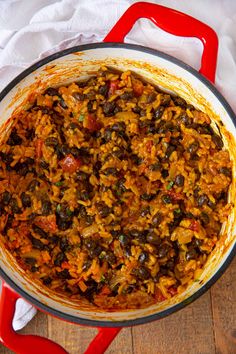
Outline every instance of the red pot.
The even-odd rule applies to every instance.
[[[24,103],[30,93],[39,91],[50,85],[62,83],[88,74],[89,70],[97,70],[101,64],[110,65],[122,70],[130,69],[157,84],[175,92],[203,111],[210,114],[214,121],[220,120],[224,123],[220,127],[224,142],[231,154],[234,174],[236,157],[234,152],[236,144],[233,136],[236,136],[235,117],[228,104],[212,84],[215,76],[218,42],[215,32],[206,25],[189,16],[174,10],[154,4],[141,2],[132,5],[121,18],[106,37],[102,43],[74,47],[54,54],[36,63],[22,73],[9,84],[0,95],[0,130],[3,135],[9,126],[8,117]],[[36,336],[27,335],[23,336],[13,331],[12,324],[16,301],[20,295],[41,310],[65,320],[79,324],[99,327],[99,332],[86,351],[86,353],[103,353],[123,326],[130,326],[144,323],[162,318],[182,308],[203,294],[220,276],[225,270],[234,256],[236,250],[235,223],[235,208],[233,208],[228,220],[222,228],[222,236],[205,267],[202,276],[183,293],[178,295],[171,299],[144,309],[131,310],[112,312],[106,312],[93,307],[87,307],[83,304],[79,307],[65,299],[51,293],[26,277],[13,258],[3,247],[0,234],[0,275],[3,280],[3,285],[0,303],[0,339],[3,344],[15,352],[20,353],[65,353],[64,349],[47,339]],[[123,44],[124,38],[138,19],[143,17],[148,18],[161,28],[175,35],[189,37],[196,37],[200,39],[204,47],[202,57],[200,73],[178,60],[158,51],[135,45]],[[234,179],[230,191],[230,199],[234,201],[236,188]]]

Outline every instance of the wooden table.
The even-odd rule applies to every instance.
[[[108,349],[106,354],[236,354],[236,258],[220,280],[205,294],[199,299],[184,309],[164,319],[145,325],[123,329]],[[38,313],[28,326],[20,332],[25,333],[33,333],[48,337],[61,344],[70,354],[79,354],[83,353],[87,345],[96,333],[96,330],[69,324],[41,313]],[[12,353],[1,345],[0,350],[0,354],[7,354]]]

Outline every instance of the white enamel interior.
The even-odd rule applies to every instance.
[[[19,82],[5,97],[0,104],[0,125],[7,121],[13,112],[26,98],[30,91],[37,92],[50,85],[54,85],[77,79],[82,75],[87,75],[87,71],[96,70],[102,65],[110,65],[123,70],[131,69],[153,82],[166,88],[174,91],[196,107],[210,114],[219,116],[228,131],[236,137],[236,130],[226,110],[214,93],[201,81],[190,72],[165,58],[160,57],[153,54],[128,48],[100,47],[87,50],[79,54],[69,54],[53,61],[39,68]],[[25,278],[23,273],[11,258],[4,248],[0,246],[0,266],[14,283],[40,302],[63,313],[86,319],[114,321],[130,320],[147,316],[170,308],[193,294],[202,286],[196,282],[184,293],[166,302],[144,309],[106,313],[108,312],[97,312],[95,308],[86,310],[74,305],[70,301],[49,293],[38,285]],[[201,279],[204,284],[209,281],[226,260],[236,241],[235,232],[235,210],[233,210],[226,228],[228,235],[224,242],[216,249],[206,267]],[[231,149],[235,144],[233,137],[224,139],[226,146],[231,143]],[[235,186],[231,187],[231,199],[234,194]],[[234,162],[234,176],[235,174],[235,157],[231,155]],[[13,100],[15,104],[10,104]]]

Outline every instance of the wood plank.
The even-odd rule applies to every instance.
[[[213,331],[210,292],[208,292],[192,304],[183,309],[182,310],[163,319],[149,324],[132,328],[133,333],[134,353],[139,354],[147,353],[150,354],[185,354],[189,353],[194,354],[215,354],[214,335]]]
[[[63,346],[70,354],[81,354],[85,351],[89,344],[96,334],[98,330],[91,328],[85,327],[68,323],[55,318],[48,316],[48,336],[56,342]],[[121,331],[106,352],[106,354],[132,354],[132,344],[131,329],[128,328]]]
[[[212,300],[213,320],[215,336],[216,352],[218,354],[236,354],[236,257],[226,272],[217,283],[213,286],[211,290],[212,296]]]

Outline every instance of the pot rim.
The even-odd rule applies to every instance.
[[[213,276],[200,288],[192,295],[181,302],[168,309],[163,310],[158,313],[135,319],[130,320],[114,321],[95,320],[82,318],[64,313],[49,306],[44,304],[29,294],[19,286],[0,268],[0,277],[8,283],[11,287],[13,289],[25,299],[39,309],[61,319],[78,324],[94,327],[127,327],[147,323],[167,316],[183,308],[194,301],[202,295],[218,280],[228,267],[232,261],[236,253],[236,242],[225,261]],[[154,55],[160,57],[169,61],[188,71],[204,84],[214,95],[218,99],[225,109],[236,128],[236,117],[232,109],[221,93],[216,88],[213,84],[196,70],[187,64],[178,59],[160,51],[139,45],[123,43],[109,42],[101,42],[76,46],[54,53],[38,61],[22,72],[11,81],[0,93],[0,101],[23,79],[40,67],[54,60],[75,52],[87,51],[91,49],[106,48],[121,48],[134,50]]]

